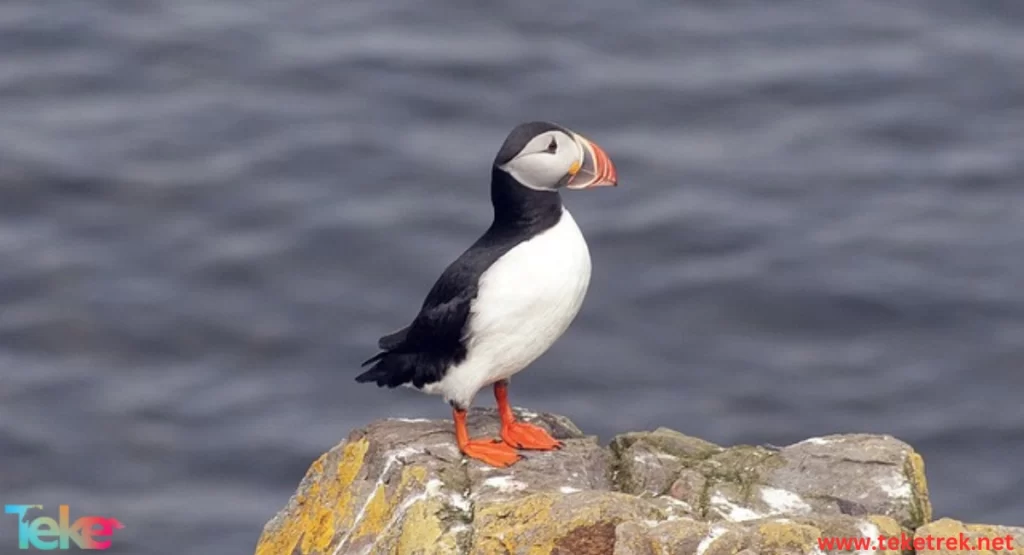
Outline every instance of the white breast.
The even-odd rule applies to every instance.
[[[478,294],[472,306],[468,329],[467,358],[460,364],[449,369],[444,379],[427,391],[442,394],[448,400],[467,407],[478,389],[519,372],[541,355],[563,334],[580,310],[591,277],[591,262],[586,242],[570,213],[563,209],[559,224],[516,246],[498,260],[481,276]]]

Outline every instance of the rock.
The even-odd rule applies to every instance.
[[[893,518],[911,530],[931,519],[931,507],[928,499],[922,459],[910,446],[890,436],[854,434],[810,439],[782,449],[778,454],[781,464],[772,466],[761,475],[766,485],[790,492],[804,499],[813,512],[850,515],[883,514]]]
[[[819,538],[871,535],[908,536],[931,517],[921,458],[907,445],[889,436],[845,435],[810,439],[781,449],[745,446],[723,447],[667,429],[621,434],[605,448],[564,417],[518,411],[520,418],[544,427],[566,444],[559,452],[526,452],[527,458],[508,469],[496,469],[462,457],[455,445],[450,421],[384,419],[358,431],[313,463],[288,505],[267,524],[256,548],[257,555],[328,554],[406,554],[725,555],[768,553],[821,553]],[[472,435],[497,435],[498,421],[493,410],[474,410],[468,419]]]
[[[655,522],[667,518],[656,507],[640,498],[617,492],[592,491],[563,494],[551,490],[500,503],[491,504],[477,509],[474,514],[473,554],[508,553],[561,553],[565,555],[600,554],[613,553],[617,525],[623,522]]]
[[[464,551],[470,540],[471,503],[466,496],[468,481],[461,467],[461,456],[450,437],[450,424],[438,421],[410,421],[384,420],[356,432],[313,464],[286,508],[269,523],[257,549],[257,554],[394,552],[449,553]]]
[[[621,491],[637,495],[645,494],[658,495],[666,494],[678,477],[681,470],[685,469],[691,461],[704,459],[721,451],[719,446],[663,428],[652,432],[630,433],[617,436],[612,442],[610,447],[618,462],[617,472],[618,484]],[[694,488],[703,490],[703,482],[700,476],[692,476],[698,483],[694,484]],[[678,499],[692,503],[695,499],[680,497]]]
[[[908,445],[891,437],[860,434],[810,439],[778,450],[746,446],[724,448],[668,430],[661,429],[654,432],[626,434],[613,440],[611,447],[619,462],[617,484],[622,491],[639,495],[669,495],[694,507],[696,516],[710,520],[742,521],[778,515],[835,514],[858,515],[879,514],[889,516],[911,529],[931,519],[921,459]]]
[[[647,527],[643,524],[635,522],[624,522],[615,527],[615,541],[612,555],[655,555],[653,550],[652,543],[648,536]]]

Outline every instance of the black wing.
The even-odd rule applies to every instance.
[[[382,351],[365,362],[363,366],[373,364],[372,368],[357,377],[357,382],[375,382],[381,386],[393,387],[408,383],[421,387],[425,384],[440,380],[449,366],[462,361],[466,354],[463,337],[472,302],[477,292],[478,275],[466,269],[463,257],[445,271],[428,294],[419,313],[409,326],[379,339],[378,346]]]
[[[396,348],[404,342],[411,327],[410,325],[391,334],[385,335],[378,340],[378,348],[382,350],[390,350]]]

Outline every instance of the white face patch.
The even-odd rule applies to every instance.
[[[537,190],[555,190],[576,166],[583,163],[583,151],[577,142],[566,133],[558,130],[551,130],[534,137],[507,163],[499,167],[525,186]]]

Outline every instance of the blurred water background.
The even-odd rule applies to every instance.
[[[605,441],[618,432],[667,426],[720,443],[788,444],[810,436],[859,431],[895,434],[923,452],[937,516],[1024,525],[1024,173],[1024,4],[1017,1],[697,2],[520,2],[484,8],[470,1],[6,0],[0,12],[0,503],[71,504],[72,515],[109,515],[124,521],[111,553],[213,554],[250,553],[265,521],[283,506],[311,461],[357,427],[382,416],[449,417],[439,398],[356,385],[352,378],[379,336],[408,323],[435,278],[489,224],[488,165],[507,132],[519,121],[551,118],[587,135],[609,151],[622,177],[620,188],[564,196],[590,243],[595,275],[583,311],[566,337],[512,385],[514,404],[567,415]],[[0,551],[14,549],[14,517],[3,514]]]

